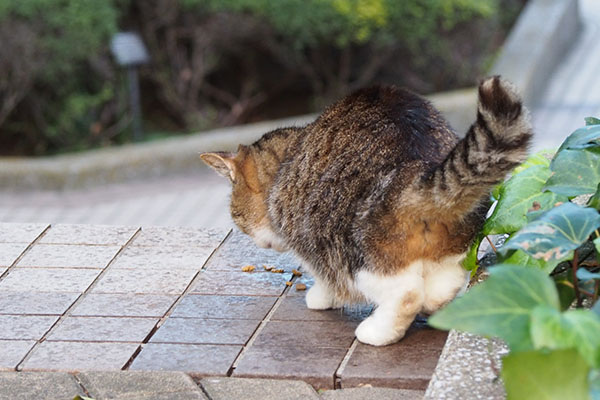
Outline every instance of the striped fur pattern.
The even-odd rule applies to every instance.
[[[458,262],[484,221],[490,188],[502,180],[513,167],[524,160],[532,132],[527,112],[512,85],[498,77],[491,77],[480,83],[477,118],[463,139],[459,140],[442,116],[428,101],[410,92],[394,87],[373,87],[360,90],[334,104],[312,123],[302,128],[284,128],[266,134],[251,146],[240,146],[237,153],[204,153],[202,159],[232,182],[231,213],[236,224],[260,245],[282,251],[292,250],[315,277],[315,286],[306,294],[309,308],[324,309],[362,301],[374,302],[378,309],[356,329],[359,340],[376,345],[388,344],[400,339],[416,314],[422,311],[433,312],[454,297],[464,283],[465,275]]]

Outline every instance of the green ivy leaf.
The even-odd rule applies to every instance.
[[[572,258],[574,250],[587,240],[589,236],[600,224],[600,215],[595,209],[580,207],[572,203],[567,202],[547,212],[539,218],[524,227],[505,243],[499,252],[506,252],[511,249],[520,249],[537,259],[542,259],[547,262],[553,261],[557,262]]]
[[[527,219],[526,215],[533,206],[534,202],[539,203],[540,209],[545,210],[550,209],[555,203],[567,201],[567,197],[559,195],[549,192],[543,193],[542,188],[550,176],[550,171],[547,165],[534,165],[524,170],[511,178],[501,187],[498,202],[492,214],[485,223],[483,229],[483,233],[487,235],[491,234],[514,233],[527,224]]]
[[[477,256],[479,247],[481,242],[485,236],[483,234],[479,233],[470,247],[465,258],[462,262],[462,266],[467,270],[472,271],[472,275],[475,272],[478,266],[478,261]]]
[[[585,194],[594,193],[600,181],[600,149],[588,149],[586,150],[563,150],[558,152],[551,164],[552,175],[548,180],[543,190],[548,190],[557,194],[568,196],[575,196]]]
[[[520,250],[512,250],[500,256],[500,260],[502,263],[522,266],[527,267],[533,267],[545,270],[545,265],[544,261],[533,258],[532,256]]]
[[[596,208],[596,209],[600,210],[600,182],[594,194],[589,200],[587,204],[590,207]]]
[[[600,146],[600,125],[587,125],[587,126],[580,128],[576,130],[570,135],[565,140],[560,147],[558,151],[559,152],[566,149],[581,149],[591,147],[595,147]]]
[[[600,254],[600,237],[599,237],[595,239],[594,238],[593,242],[595,246],[597,253]]]
[[[600,125],[600,119],[592,117],[587,117],[584,119],[587,125]]]
[[[570,310],[562,313],[551,307],[543,305],[535,308],[531,315],[531,338],[536,349],[548,348],[553,350],[558,349],[576,348],[580,354],[588,363],[592,367],[600,368],[600,320],[594,313],[589,310]]]
[[[588,392],[589,388],[588,375],[590,368],[576,350],[571,349],[548,352],[534,351],[511,353],[503,359],[502,376],[507,394],[507,400],[539,399],[550,400],[589,400]]]
[[[569,275],[570,270],[566,270],[554,276],[553,277],[559,297],[561,311],[567,310],[572,304],[576,297],[573,285],[573,283],[570,278]]]
[[[497,336],[506,341],[513,351],[527,350],[533,348],[530,336],[530,313],[537,305],[546,305],[559,309],[559,300],[553,281],[544,273],[537,269],[506,265],[500,265],[490,269],[491,276],[485,281],[475,286],[463,296],[458,298],[429,318],[429,325],[442,329],[455,329],[479,334]]]
[[[590,394],[591,400],[600,400],[600,370],[595,369],[597,370],[591,370],[588,376],[588,378],[590,389]]]
[[[548,167],[550,166],[550,160],[552,159],[555,152],[550,150],[542,150],[529,157],[527,160],[518,166],[513,170],[512,175],[514,176],[522,172],[528,168],[533,166],[540,165]]]

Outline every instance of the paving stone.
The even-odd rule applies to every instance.
[[[0,399],[7,400],[45,400],[72,399],[78,395],[84,395],[82,388],[77,383],[75,379],[72,375],[66,373],[46,372],[38,373],[16,372],[6,372],[0,374]]]
[[[0,314],[25,314],[48,315],[62,315],[73,303],[80,295],[79,293],[50,293],[28,292],[0,292]]]
[[[0,371],[13,370],[13,372],[19,363],[36,342],[35,340],[0,340]],[[0,398],[2,391],[0,383]]]
[[[208,247],[215,248],[224,240],[228,233],[226,230],[210,230],[194,228],[172,227],[143,227],[131,245],[134,246],[157,246],[161,247],[168,246],[180,246],[203,247]]]
[[[370,387],[363,387],[361,388],[355,388],[336,390],[330,390],[326,391],[321,394],[321,399],[326,400],[371,400],[375,399],[380,400],[422,400],[425,393],[425,391],[401,389],[382,388]]]
[[[288,273],[294,268],[298,268],[299,263],[291,254],[285,253],[279,253],[273,250],[259,248],[254,243],[250,237],[235,230],[217,250],[210,259],[205,269],[210,270],[219,270],[237,272],[244,266],[248,265],[252,265],[256,266],[258,270],[262,270],[262,265],[273,266],[280,268],[284,268]]]
[[[37,244],[30,249],[17,265],[21,267],[52,267],[85,268],[105,268],[121,248],[120,246],[101,246],[97,245],[93,246],[85,245],[67,245]]]
[[[118,294],[88,293],[80,303],[72,310],[71,315],[76,316],[119,316],[142,317],[162,317],[179,297],[175,295],[143,294]]]
[[[31,268],[14,268],[9,273],[0,283],[0,292],[8,291],[17,292],[29,291],[38,292],[82,292],[89,287],[96,277],[100,274],[101,270],[93,269],[53,269]]]
[[[293,400],[318,399],[319,397],[313,388],[305,382],[296,380],[278,380],[234,378],[222,378],[206,378],[201,381],[201,384],[212,400],[262,400],[266,399]]]
[[[170,317],[166,321],[151,338],[150,342],[157,343],[183,343],[206,344],[245,344],[259,325],[261,321],[251,320],[233,320],[211,319],[181,318],[174,318]]]
[[[25,250],[29,244],[23,243],[0,243],[0,266],[10,267]]]
[[[110,317],[67,317],[57,325],[47,337],[48,340],[69,341],[110,342],[114,341],[121,342],[142,342],[152,330],[158,321],[158,319],[154,318]]]
[[[61,371],[106,370],[118,370],[122,368],[140,345],[136,343],[112,343],[90,342],[66,342],[44,341],[35,348],[29,358],[23,365],[23,371],[57,370]]]
[[[25,243],[29,244],[39,237],[48,226],[48,224],[34,224],[12,223],[0,223],[0,243]]]
[[[335,373],[346,354],[347,349],[339,347],[335,348],[325,348],[282,345],[278,346],[258,346],[254,343],[244,354],[233,373],[233,377],[292,379],[300,379],[310,384],[317,389],[333,389]]]
[[[249,319],[262,320],[274,305],[278,297],[254,296],[227,296],[205,295],[186,295],[173,311],[171,317],[203,318],[220,319]]]
[[[42,337],[58,319],[58,316],[42,316],[20,315],[0,315],[0,339],[30,339],[37,340],[42,338]]]
[[[123,293],[162,294],[181,294],[186,288],[195,276],[196,271],[183,269],[179,270],[157,270],[153,269],[149,270],[135,269],[131,270],[117,269],[111,269],[99,280],[96,286],[92,289],[91,293]]]
[[[111,268],[120,268],[131,269],[135,268],[150,269],[189,269],[200,270],[214,250],[214,247],[183,247],[179,246],[143,247],[136,247],[132,246],[125,249],[115,261]]]
[[[382,347],[376,347],[359,343],[352,354],[347,364],[341,373],[341,388],[347,388],[354,387],[365,384],[376,386],[409,389],[425,390],[436,366],[447,336],[447,332],[440,331],[413,325],[407,334],[399,343]]]
[[[39,243],[50,244],[66,244],[73,245],[77,244],[94,245],[113,245],[124,246],[139,228],[135,227],[126,227],[120,226],[98,225],[70,224],[53,224],[43,237],[40,239]]]
[[[254,272],[248,273],[243,272],[207,271],[201,271],[201,275],[190,293],[197,294],[247,295],[279,296],[287,286],[285,282],[291,279],[292,273],[286,273],[282,274],[278,273]]]
[[[119,400],[196,400],[208,400],[206,396],[200,391],[197,390],[192,392],[192,391],[172,393],[155,394],[151,394],[147,396],[136,396],[130,397],[131,396],[122,397],[118,397],[114,399]]]
[[[130,367],[130,370],[146,370],[155,371],[159,370],[176,371],[182,371],[197,377],[221,375],[226,375],[243,346],[236,345],[210,345],[188,344],[169,344],[150,343],[143,345],[142,350],[134,360]]]
[[[277,309],[270,318],[272,320],[285,320],[308,321],[361,321],[369,315],[372,309],[370,306],[350,306],[338,309],[326,310],[312,310],[307,308],[304,297],[294,296],[285,296]]]
[[[275,347],[288,346],[340,347],[346,349],[350,347],[355,336],[354,331],[358,323],[351,321],[269,321],[258,335],[254,343],[256,345],[271,346]]]
[[[163,398],[168,399],[184,398],[193,399],[206,399],[198,385],[188,376],[181,372],[151,372],[129,371],[112,371],[110,372],[82,372],[78,377],[93,399],[97,400],[108,399],[140,399],[144,398],[151,399]],[[180,397],[185,395],[190,397]]]

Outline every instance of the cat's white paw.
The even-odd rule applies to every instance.
[[[404,335],[404,331],[399,332],[391,328],[390,324],[384,324],[379,320],[373,316],[370,316],[360,323],[356,329],[355,334],[358,340],[363,343],[375,346],[382,346],[394,343],[400,340]]]
[[[333,308],[335,303],[334,298],[331,292],[323,285],[316,282],[307,292],[305,297],[307,308],[315,310],[324,310]]]

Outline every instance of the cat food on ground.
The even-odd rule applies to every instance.
[[[295,269],[292,269],[292,273],[293,275],[298,277],[302,276],[302,273],[299,271]]]
[[[294,284],[292,282],[288,281],[286,281],[286,286],[291,286]]]
[[[242,270],[244,272],[251,272],[255,270],[255,266],[251,265],[249,265],[242,267],[241,271]]]
[[[284,273],[284,269],[271,269],[271,271],[269,272],[276,273]]]
[[[263,265],[263,269],[266,271],[270,271],[273,270],[274,267],[272,266]]]
[[[301,291],[306,290],[306,285],[302,283],[297,283],[296,285],[296,289],[297,291]]]

